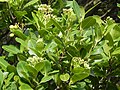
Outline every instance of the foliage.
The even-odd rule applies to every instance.
[[[66,2],[66,6],[61,12],[57,11],[57,7],[53,7],[53,8],[49,5],[39,3],[39,0],[32,0],[26,3],[24,3],[20,6],[21,2],[24,2],[24,0],[16,0],[16,3],[12,3],[8,0],[0,0],[7,3],[12,8],[12,11],[18,20],[16,23],[9,23],[9,28],[11,33],[10,38],[14,37],[16,42],[20,44],[14,45],[3,45],[2,48],[6,51],[5,56],[0,56],[0,89],[3,90],[13,89],[16,90],[18,89],[21,90],[77,90],[119,90],[120,88],[119,80],[120,76],[120,72],[119,68],[120,64],[119,58],[120,50],[120,24],[115,22],[113,19],[108,17],[104,22],[99,16],[93,15],[95,16],[90,16],[85,18],[85,13],[84,8],[79,6],[75,0]],[[61,4],[61,9],[65,6]],[[19,7],[15,7],[17,4]]]

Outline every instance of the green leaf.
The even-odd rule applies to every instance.
[[[7,66],[10,64],[8,62],[4,60],[4,57],[0,57],[0,67],[5,71],[7,70]]]
[[[5,45],[1,47],[8,52],[14,54],[16,54],[20,53],[19,49],[12,45]]]
[[[31,48],[35,48],[36,46],[36,40],[32,39],[31,38],[28,42],[28,47]]]
[[[20,61],[19,63],[18,61],[17,68],[17,72],[20,77],[26,78],[25,73],[28,77],[29,76],[28,73],[27,67],[26,69],[27,63],[24,61]]]
[[[37,25],[38,29],[40,28],[38,21],[38,19],[36,15],[32,12],[32,16],[34,20]]]
[[[86,29],[92,26],[95,26],[93,25],[97,22],[96,21],[92,16],[90,16],[86,18],[82,21],[82,25],[81,25],[83,29]]]
[[[16,17],[19,19],[20,19],[28,13],[25,11],[16,11],[14,12]]]
[[[109,45],[108,46],[108,41],[106,39],[105,42],[103,46],[104,53],[105,52],[108,56],[110,53],[110,49],[111,49]]]
[[[44,48],[44,42],[42,41],[38,41],[36,44],[36,49],[40,51],[42,51]],[[38,40],[39,40],[39,39],[38,38]]]
[[[13,78],[14,74],[13,72],[11,73],[10,73],[5,81],[7,83],[9,83],[12,78]]]
[[[67,73],[65,74],[60,75],[60,79],[63,81],[68,81],[70,77],[71,76]]]
[[[29,53],[30,55],[34,55],[41,56],[40,52],[38,52],[40,51],[36,49],[36,43],[37,41],[33,39],[30,39],[28,42]]]
[[[19,90],[34,90],[27,84],[22,84],[19,88]]]
[[[98,15],[94,15],[93,17],[100,26],[103,22],[104,23]]]
[[[33,76],[32,77],[32,78],[36,78],[38,73],[36,69],[29,65],[26,65],[26,67],[28,71],[29,75]]]
[[[102,38],[102,32],[100,27],[99,24],[96,24],[94,28],[95,28],[95,37],[96,43],[100,41]]]
[[[89,76],[90,72],[90,70],[88,69],[84,69],[84,71],[79,73],[80,72],[74,73],[75,74],[71,77],[70,82],[70,84],[74,84],[74,83],[83,79]]]
[[[15,40],[22,45],[22,46],[27,47],[27,42],[23,40],[20,38],[16,37]]]
[[[0,69],[0,90],[1,90],[1,89],[3,82],[4,78],[3,73]]]
[[[53,71],[48,73],[49,75],[53,75],[59,73],[59,70],[55,70]]]
[[[84,70],[84,68],[82,67],[76,67],[71,71],[74,73],[82,73]]]
[[[103,52],[103,51],[102,47],[99,46],[95,48],[94,49],[91,53],[91,55],[93,55],[102,54]]]
[[[70,7],[73,8],[73,1],[66,1],[66,7]]]
[[[36,56],[41,57],[41,53],[36,49],[32,48],[30,48],[29,53],[31,55],[38,55]]]
[[[9,65],[7,67],[7,71],[11,73],[14,72],[14,74],[17,74],[17,71],[15,66]]]
[[[117,47],[112,53],[112,55],[120,54],[120,47]]]
[[[80,19],[81,11],[80,13],[80,8],[78,4],[75,0],[73,0],[73,9],[75,13],[78,18],[79,19]]]
[[[109,25],[106,30],[105,32],[104,30],[104,36],[105,36],[115,27],[116,23]]]
[[[115,26],[110,32],[111,35],[113,39],[114,40],[118,39],[120,36],[120,26],[119,25],[115,25]]]
[[[44,66],[42,70],[41,69],[41,73],[45,75],[46,76],[51,69],[51,64],[48,60],[44,60]]]
[[[44,76],[41,81],[40,83],[44,83],[51,80],[52,78],[52,76]]]
[[[44,66],[44,61],[42,61],[38,63],[35,65],[35,67],[38,72],[42,70]]]
[[[60,24],[54,19],[51,18],[52,23],[61,31],[64,36],[64,31]]]
[[[62,38],[56,37],[55,36],[54,40],[59,46],[64,47],[64,45],[61,39]]]
[[[40,0],[32,0],[26,4],[23,8],[24,9],[38,2]]]
[[[8,88],[5,90],[18,90],[15,82],[12,82]]]
[[[80,15],[81,19],[82,20],[83,20],[85,16],[85,10],[83,6],[80,6],[80,10],[81,16]]]
[[[20,38],[24,40],[26,40],[27,37],[24,33],[23,35],[23,31],[19,29],[11,29],[13,28],[10,29],[12,33],[13,33]]]

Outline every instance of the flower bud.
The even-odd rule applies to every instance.
[[[8,36],[13,37],[14,37],[14,33],[12,33]]]

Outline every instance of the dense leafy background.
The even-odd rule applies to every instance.
[[[106,3],[96,0],[96,3],[92,1],[92,7],[88,8],[89,7],[84,8],[84,2],[83,6],[79,6],[75,0],[71,1],[59,0],[50,0],[46,1],[42,0],[0,0],[0,41],[1,39],[0,46],[1,44],[0,51],[1,54],[0,59],[0,89],[3,90],[36,90],[120,90],[120,69],[119,71],[120,63],[120,30],[120,24],[110,17],[105,16],[104,20],[100,19],[103,17],[97,15],[91,14],[94,8],[98,7],[102,3]],[[117,9],[120,6],[118,2],[114,2],[117,3]],[[119,18],[119,14],[116,14],[118,18]],[[89,3],[89,0],[88,1],[85,3]],[[91,15],[93,16],[87,16]]]

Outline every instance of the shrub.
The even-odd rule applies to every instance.
[[[115,89],[116,90],[120,88],[119,83],[119,78],[120,76],[119,71],[119,67],[120,63],[119,62],[120,46],[119,42],[120,38],[119,39],[120,33],[120,27],[119,23],[116,23],[109,17],[103,22],[99,16],[90,16],[85,18],[85,12],[83,7],[79,7],[75,0],[71,1],[73,2],[68,2],[66,6],[70,8],[64,8],[59,16],[54,13],[55,9],[50,7],[50,5],[43,4],[37,5],[38,9],[34,9],[29,16],[23,14],[23,20],[25,20],[24,26],[26,26],[25,30],[18,23],[9,26],[11,34],[10,37],[14,36],[16,41],[20,45],[3,45],[2,48],[9,53],[4,56],[0,56],[0,64],[1,68],[0,73],[0,88],[3,90],[13,89],[16,90],[18,89],[23,90],[27,89],[28,90],[85,90],[89,90],[91,89],[96,90],[103,89],[107,90],[111,90]],[[32,2],[33,1],[29,1],[24,7],[29,7]]]

